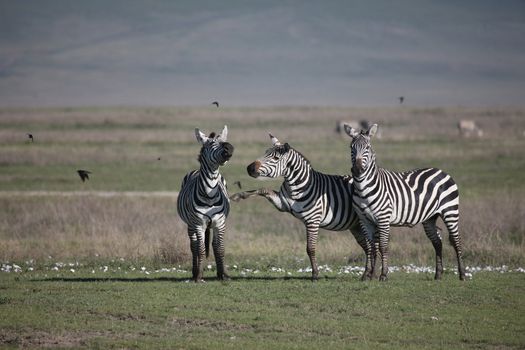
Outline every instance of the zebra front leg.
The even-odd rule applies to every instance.
[[[247,191],[236,193],[230,196],[230,200],[238,202],[242,199],[246,199],[255,196],[261,196],[265,198],[273,204],[275,208],[281,211],[289,212],[289,208],[286,203],[283,202],[278,192],[267,188],[259,188],[261,189]]]
[[[205,254],[205,250],[204,235],[203,228],[199,227],[195,227],[191,228],[188,227],[188,232],[190,240],[190,246],[192,254],[192,279],[196,282],[203,282],[203,263]]]
[[[361,247],[365,253],[365,270],[361,278],[362,281],[368,280],[372,278],[372,274],[371,273],[373,269],[372,262],[372,241],[368,239],[367,235],[363,231],[358,228],[353,228],[349,231],[351,231],[355,238],[357,242]]]
[[[231,200],[237,202],[243,199],[246,199],[250,197],[258,195],[258,193],[256,193],[260,190],[249,190],[251,191],[238,192],[229,197],[230,199]]]
[[[307,233],[307,246],[306,250],[310,260],[312,271],[312,281],[317,281],[319,272],[318,271],[318,267],[316,259],[316,246],[319,227],[317,223],[312,225],[306,225]]]
[[[217,276],[219,280],[228,280],[229,276],[225,269],[224,262],[224,257],[225,253],[224,242],[225,225],[224,224],[214,229],[214,234],[212,243],[213,247],[216,264],[217,270]]]
[[[381,274],[379,278],[380,281],[386,281],[388,273],[388,256],[389,234],[390,226],[389,222],[383,223],[378,223],[377,234],[374,238],[375,242],[373,243],[379,242],[379,251],[381,255],[381,259],[382,265]],[[376,252],[378,250],[375,248]]]
[[[374,239],[376,234],[377,228],[374,223],[370,222],[365,216],[360,217],[360,221],[361,231],[364,234],[367,241],[370,246],[370,255],[369,259],[370,265],[365,267],[365,271],[366,275],[363,275],[363,280],[367,279],[371,280],[375,278],[377,256],[378,246],[378,240]]]

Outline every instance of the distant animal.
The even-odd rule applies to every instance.
[[[306,250],[310,260],[312,271],[312,280],[318,280],[318,267],[316,257],[316,250],[319,228],[335,231],[350,230],[359,244],[365,252],[366,258],[365,271],[361,279],[372,278],[369,274],[371,267],[371,243],[360,229],[358,218],[352,207],[352,195],[353,191],[352,180],[351,176],[329,175],[314,170],[308,160],[298,151],[291,147],[288,143],[282,144],[277,138],[270,134],[272,145],[262,157],[247,166],[247,173],[254,178],[276,178],[281,176],[285,178],[278,192],[270,189],[264,188],[232,194],[231,200],[237,201],[254,196],[262,196],[275,206],[277,210],[289,213],[303,222],[306,229],[307,246]]]
[[[211,103],[214,104],[218,109],[219,105],[219,102],[218,101],[215,101]]]
[[[359,216],[362,227],[369,239],[373,241],[373,251],[372,258],[374,265],[378,246],[381,255],[382,265],[380,280],[386,280],[388,271],[388,247],[390,232],[390,226],[405,226],[412,227],[418,223],[422,223],[427,236],[432,242],[436,255],[436,264],[435,279],[440,279],[443,271],[442,258],[442,245],[441,236],[436,225],[436,221],[440,216],[447,227],[449,234],[449,239],[455,250],[457,259],[459,278],[465,280],[465,270],[463,265],[461,243],[458,225],[459,215],[459,198],[458,187],[452,178],[440,169],[434,168],[417,169],[403,172],[394,172],[377,166],[375,153],[370,142],[377,130],[377,124],[373,124],[369,129],[358,132],[351,126],[345,124],[345,132],[352,138],[351,147],[352,176],[354,180],[353,205]]]
[[[465,137],[469,137],[473,136],[482,137],[483,135],[483,130],[472,120],[460,120],[458,123],[458,129],[460,136]]]
[[[33,134],[29,133],[26,134],[31,141],[32,142],[34,142],[34,139]]]
[[[89,174],[91,174],[91,171],[85,170],[77,170],[78,175],[79,175],[82,182],[85,182],[85,180],[89,180]]]
[[[402,104],[403,104],[405,98],[403,97],[405,96],[401,96],[397,99],[399,99],[399,103]]]
[[[347,124],[355,126],[359,125],[358,122],[350,120],[348,121],[337,120],[336,123],[335,129],[334,131],[339,134],[342,134],[344,130],[344,124]]]
[[[217,277],[221,280],[229,278],[224,265],[224,234],[226,229],[225,222],[230,210],[230,205],[225,180],[219,171],[219,167],[225,165],[233,155],[234,147],[227,140],[228,129],[226,125],[222,131],[217,137],[214,132],[208,137],[197,128],[195,130],[195,135],[198,142],[202,146],[198,158],[200,169],[189,172],[183,179],[177,202],[177,210],[180,217],[187,225],[192,255],[192,277],[195,282],[201,282],[203,277],[203,264],[204,256],[209,256],[209,248],[210,232],[213,231],[213,240],[212,244],[217,268]]]
[[[239,189],[242,189],[241,182],[239,181],[235,181],[233,184],[238,186]]]

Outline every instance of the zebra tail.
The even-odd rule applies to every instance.
[[[210,238],[210,229],[208,226],[205,231],[205,250],[206,258],[210,257],[209,256],[209,252]]]

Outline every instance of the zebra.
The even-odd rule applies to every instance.
[[[192,255],[192,277],[195,282],[202,282],[204,254],[208,258],[210,233],[213,229],[213,239],[212,243],[216,264],[218,279],[223,280],[229,278],[224,265],[224,243],[223,238],[225,231],[225,221],[229,213],[230,205],[225,180],[219,171],[219,167],[225,164],[233,156],[234,147],[227,140],[228,129],[226,125],[218,137],[213,133],[208,137],[197,128],[195,130],[196,139],[202,146],[198,158],[200,169],[189,172],[183,179],[177,202],[177,210],[179,215],[187,225]]]
[[[449,231],[449,240],[456,252],[459,280],[465,280],[465,270],[463,265],[461,243],[458,224],[459,218],[459,194],[457,185],[449,175],[437,168],[425,168],[412,170],[404,172],[395,172],[376,166],[376,156],[370,141],[375,134],[378,128],[377,124],[373,124],[365,131],[358,132],[348,124],[344,126],[346,133],[352,138],[351,149],[352,174],[354,181],[353,206],[359,216],[363,229],[367,234],[369,239],[373,241],[372,266],[372,271],[375,263],[375,257],[378,247],[381,255],[382,265],[380,280],[386,280],[388,271],[388,247],[390,226],[406,226],[411,227],[422,222],[426,234],[432,243],[436,254],[436,264],[435,279],[440,279],[443,271],[442,260],[442,242],[439,230],[436,225],[436,220],[441,217]]]
[[[353,188],[351,176],[328,175],[314,170],[309,161],[299,152],[293,148],[287,143],[281,144],[277,138],[270,134],[272,145],[265,153],[263,157],[253,162],[247,166],[247,173],[254,178],[276,178],[283,175],[284,179],[279,192],[265,188],[249,191],[240,192],[232,195],[231,199],[235,201],[258,195],[267,198],[280,212],[288,212],[303,222],[306,228],[307,245],[306,249],[311,264],[313,281],[318,280],[318,268],[315,254],[319,228],[335,231],[350,230],[366,255],[365,272],[362,277],[363,280],[367,278],[370,267],[371,243],[361,231],[357,215],[352,209],[351,201]]]

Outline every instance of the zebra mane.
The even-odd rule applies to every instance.
[[[307,164],[311,166],[311,163],[307,157],[305,156],[299,151],[291,146],[289,146],[290,150],[292,150],[304,159]],[[281,146],[279,147],[283,147],[285,146]]]

